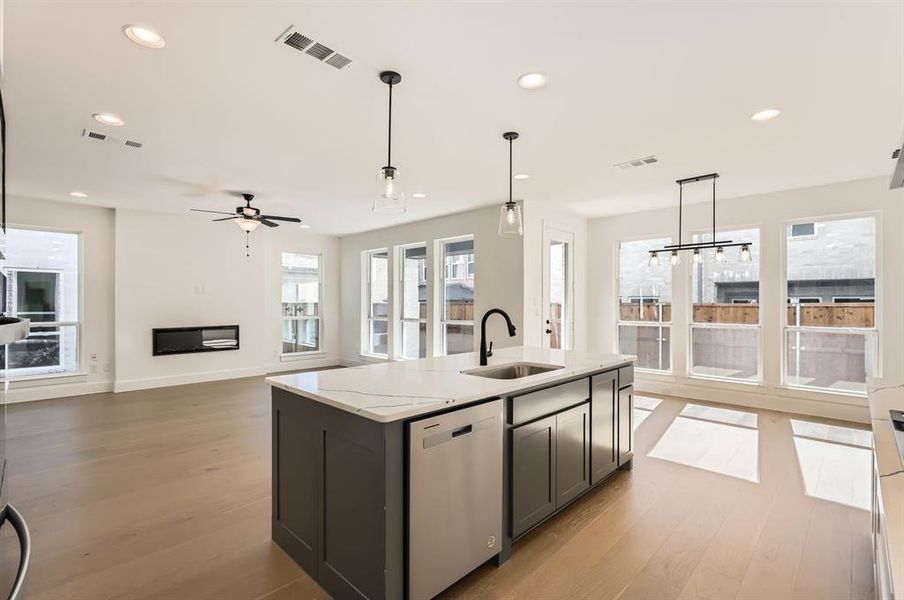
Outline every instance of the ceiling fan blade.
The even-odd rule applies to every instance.
[[[279,224],[262,217],[256,220],[260,221],[259,222],[269,227],[277,227]]]
[[[276,221],[284,221],[289,222],[300,223],[302,219],[293,217],[287,217],[271,215],[261,215],[261,219],[268,219]]]
[[[228,216],[230,217],[226,217],[214,219],[211,221],[214,222],[225,221],[234,220],[239,217],[235,216]]]
[[[235,212],[218,211],[214,210],[196,209],[189,209],[192,211],[197,212],[201,212],[217,214],[230,215],[235,216]]]

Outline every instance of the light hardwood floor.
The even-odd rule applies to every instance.
[[[485,565],[443,594],[449,598],[625,599],[706,598],[783,599],[869,598],[872,593],[868,511],[848,505],[862,503],[863,442],[849,424],[807,431],[803,438],[792,435],[792,420],[816,421],[778,413],[732,408],[756,417],[699,409],[690,416],[678,416],[687,403],[666,398],[637,426],[635,471],[621,473],[516,544],[511,561],[501,568]],[[34,538],[33,562],[25,591],[28,600],[167,599],[257,599],[276,600],[322,598],[326,595],[269,538],[270,490],[270,392],[260,377],[120,394],[103,394],[9,406],[10,497],[29,522]],[[16,552],[8,533],[0,541],[4,565],[15,564]]]

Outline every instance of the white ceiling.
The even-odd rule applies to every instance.
[[[231,210],[234,198],[202,191],[220,188],[253,190],[265,212],[300,216],[319,233],[345,234],[501,202],[507,192],[507,147],[500,134],[513,128],[523,135],[515,144],[515,170],[531,173],[531,180],[515,183],[515,196],[548,203],[590,217],[675,205],[675,178],[719,170],[720,198],[888,174],[891,154],[904,126],[904,2],[654,2],[646,3],[486,2],[30,2],[6,0],[5,91],[9,124],[9,193],[71,202],[68,191],[85,190],[89,204],[182,212],[191,207]],[[406,216],[370,213],[377,170],[385,163],[386,89],[376,75],[390,67],[404,76],[394,95],[394,162],[400,169],[403,190],[429,194],[425,200],[410,200]],[[273,40],[289,25],[355,60],[340,72]],[[157,51],[134,46],[119,31],[123,23],[147,24],[166,36],[167,48]],[[79,137],[86,126],[145,143],[141,151],[98,143]],[[516,76],[529,71],[547,72],[550,86],[533,92],[517,88]],[[656,153],[659,164],[630,170],[615,169],[612,164]],[[127,123],[118,129],[97,124],[89,115],[103,110],[119,114]],[[766,123],[751,122],[748,115],[767,106],[781,108],[782,116]]]

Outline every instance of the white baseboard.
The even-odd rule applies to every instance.
[[[819,399],[778,392],[770,393],[761,389],[746,391],[743,385],[734,384],[708,385],[697,385],[665,380],[638,373],[635,377],[634,388],[637,393],[646,393],[741,406],[781,412],[864,423],[870,423],[869,409],[865,397],[860,404],[859,398],[826,394]]]
[[[57,398],[101,393],[112,392],[114,385],[112,381],[104,382],[53,383],[43,385],[30,385],[26,387],[14,387],[3,394],[5,403],[15,403],[36,401]]]
[[[115,392],[122,392],[207,382],[249,377],[261,376],[286,372],[316,369],[336,365],[341,362],[333,357],[321,355],[316,358],[308,358],[290,361],[269,363],[261,366],[227,370],[202,372],[171,376],[116,381],[114,387]]]
[[[124,380],[117,380],[114,385],[114,392],[122,392],[190,384],[265,375],[266,371],[264,367],[257,366],[237,369],[191,373],[169,376]]]

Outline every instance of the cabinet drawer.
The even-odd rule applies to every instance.
[[[530,393],[512,398],[512,424],[518,424],[549,414],[585,401],[589,398],[589,377],[579,380]]]
[[[634,383],[634,366],[623,367],[618,369],[619,375],[619,388],[623,388],[630,385]]]

